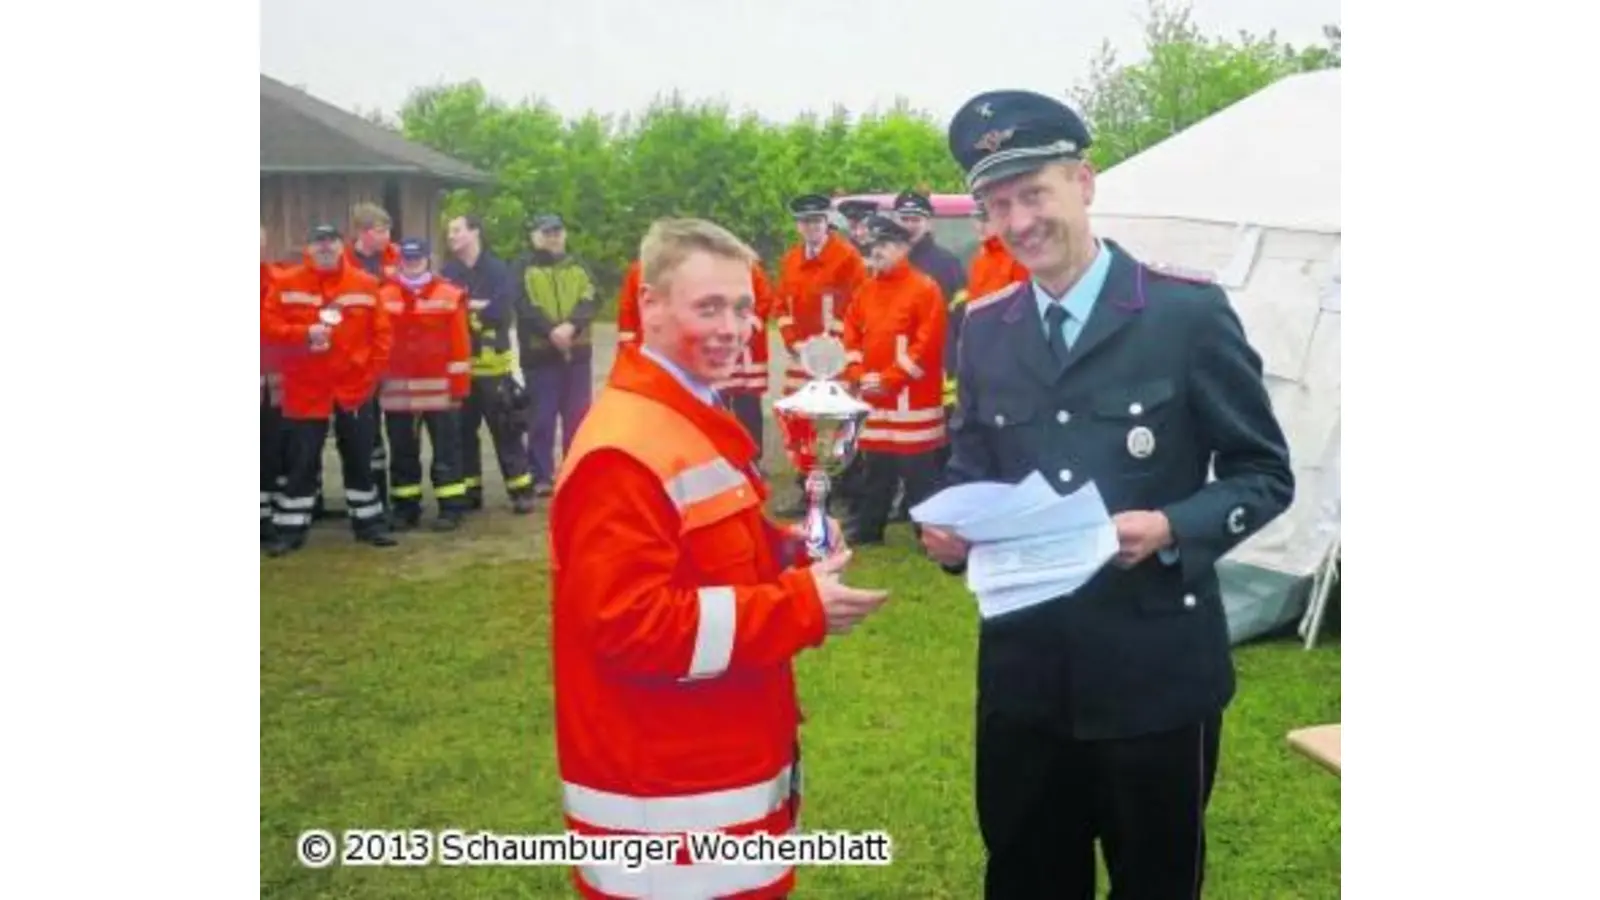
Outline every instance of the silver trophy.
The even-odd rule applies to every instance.
[[[342,321],[343,317],[341,308],[336,305],[328,305],[320,308],[318,315],[319,321],[330,329],[336,328]],[[331,335],[312,340],[312,348],[318,351],[327,350],[331,345]]]
[[[786,453],[798,471],[805,474],[806,513],[803,527],[807,552],[813,560],[822,560],[838,549],[838,536],[830,534],[826,507],[834,476],[838,477],[855,458],[863,425],[872,407],[853,396],[843,384],[835,380],[847,367],[847,355],[842,341],[827,334],[811,337],[797,348],[798,361],[810,379],[794,393],[774,403],[774,415],[782,431]]]

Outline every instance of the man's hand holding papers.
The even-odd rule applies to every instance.
[[[1042,475],[1036,472],[1017,485],[989,482],[966,484],[943,491],[911,510],[912,519],[922,525],[929,553],[946,566],[968,559],[967,585],[977,595],[981,615],[987,619],[1073,594],[1122,549],[1118,528],[1109,515],[1097,487],[1092,482],[1070,495],[1059,496]],[[1128,554],[1156,552],[1156,546],[1144,547],[1159,537],[1161,530],[1140,519],[1130,527]]]

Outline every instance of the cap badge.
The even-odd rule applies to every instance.
[[[992,130],[985,133],[974,144],[975,149],[991,152],[997,151],[1003,144],[1014,136],[1015,128],[1001,130]]]
[[[991,118],[993,114],[992,106],[989,102],[985,102],[977,107],[977,114],[984,118]]]

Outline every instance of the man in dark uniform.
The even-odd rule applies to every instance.
[[[934,280],[940,287],[946,308],[947,330],[944,361],[944,379],[947,386],[952,384],[954,378],[956,337],[959,332],[965,298],[966,270],[958,257],[937,242],[931,226],[934,210],[931,200],[925,193],[907,190],[897,196],[893,207],[897,218],[910,234],[912,242],[909,258],[911,264]],[[902,492],[897,498],[893,519],[899,521],[908,519]],[[938,463],[942,466],[948,462],[949,447],[946,443],[937,452]],[[954,391],[946,390],[946,404],[947,423],[954,404]]]
[[[445,262],[440,275],[467,290],[472,349],[472,388],[461,417],[463,469],[469,508],[481,510],[483,501],[479,431],[486,422],[514,514],[529,515],[534,508],[533,485],[524,440],[524,412],[514,407],[524,395],[512,375],[516,357],[511,345],[517,292],[509,268],[483,242],[481,219],[475,216],[460,216],[448,222],[447,237],[453,258]]]
[[[866,246],[868,242],[868,235],[866,223],[868,218],[880,211],[875,201],[862,199],[853,199],[840,202],[836,209],[847,222],[849,236],[853,244],[867,257]],[[868,259],[869,269],[872,262]]]
[[[950,149],[1009,249],[1033,280],[969,302],[958,353],[958,399],[945,485],[988,479],[1015,483],[1039,471],[1063,494],[1095,483],[1113,516],[1120,548],[1117,557],[1075,594],[983,622],[979,650],[976,793],[980,826],[987,849],[987,898],[1095,897],[1095,838],[1100,840],[1115,897],[1133,900],[1198,897],[1205,867],[1204,816],[1214,778],[1222,716],[1236,689],[1228,631],[1215,568],[1217,560],[1289,507],[1294,489],[1286,440],[1269,404],[1258,356],[1220,287],[1157,272],[1089,230],[1095,175],[1082,156],[1091,138],[1079,117],[1055,99],[1024,91],[979,94],[957,112],[948,128]],[[923,546],[949,573],[964,571],[967,546],[941,529],[924,528]]]

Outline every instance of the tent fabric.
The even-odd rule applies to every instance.
[[[1273,631],[1300,616],[1309,595],[1309,584],[1339,535],[1341,244],[1339,212],[1339,90],[1338,71],[1287,77],[1100,175],[1091,212],[1097,234],[1115,240],[1145,262],[1207,273],[1225,289],[1263,363],[1267,390],[1289,442],[1297,494],[1291,508],[1234,550],[1218,568],[1235,642]]]
[[[1291,75],[1195,124],[1171,138],[1111,168],[1099,182],[1094,206],[1117,216],[1170,218],[1225,223],[1248,222],[1263,227],[1329,234],[1340,233],[1340,69]]]

